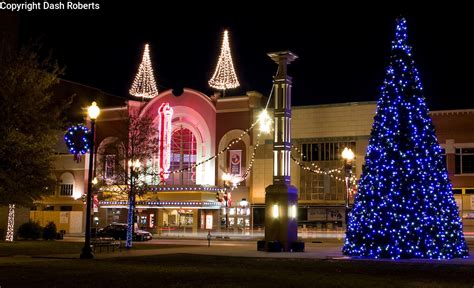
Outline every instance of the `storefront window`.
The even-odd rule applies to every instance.
[[[474,173],[474,148],[457,148],[456,150],[455,161],[455,174],[470,174]]]
[[[344,182],[338,181],[328,175],[315,173],[301,169],[299,197],[299,200],[326,201],[340,201],[344,200],[345,186]],[[302,161],[304,161],[306,166],[316,165],[322,169],[327,171],[341,167],[342,163],[341,154],[345,147],[347,147],[355,151],[356,142],[329,142],[327,143],[307,143],[301,144]]]

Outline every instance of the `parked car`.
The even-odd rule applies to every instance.
[[[117,240],[126,240],[127,230],[127,224],[121,223],[112,223],[105,227],[97,230],[97,237],[111,237]],[[133,235],[133,240],[136,241],[147,241],[152,239],[152,234],[149,232],[144,230],[136,229]]]

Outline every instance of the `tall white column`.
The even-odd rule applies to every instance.
[[[265,231],[266,250],[270,251],[274,250],[275,245],[280,245],[283,251],[291,251],[293,243],[297,241],[297,221],[296,217],[297,205],[297,188],[291,185],[290,165],[291,141],[291,94],[292,82],[291,77],[287,75],[287,65],[298,57],[290,51],[281,52],[269,53],[268,56],[278,64],[278,72],[274,79],[274,128],[274,143],[273,147],[274,163],[273,184],[267,187],[265,199],[266,206]]]

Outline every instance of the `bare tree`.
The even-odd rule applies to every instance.
[[[138,112],[132,112],[128,117],[126,128],[118,132],[112,140],[98,148],[98,164],[96,169],[99,182],[98,184],[102,191],[103,200],[110,196],[116,199],[128,199],[128,214],[126,247],[131,249],[133,239],[135,211],[135,201],[137,196],[141,196],[150,191],[150,186],[157,185],[160,183],[160,179],[159,174],[155,172],[154,161],[158,151],[158,147],[157,130],[150,116],[144,115],[140,116]]]

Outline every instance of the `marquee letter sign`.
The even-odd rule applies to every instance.
[[[168,178],[169,174],[167,173],[170,167],[171,141],[171,132],[172,128],[171,123],[173,113],[173,109],[169,105],[169,103],[162,103],[158,110],[158,141],[159,145],[158,154],[158,162],[160,174],[161,182]]]

